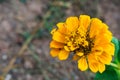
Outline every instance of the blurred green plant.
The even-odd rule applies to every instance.
[[[60,2],[56,3],[50,3],[48,6],[48,13],[46,17],[44,19],[44,23],[45,29],[49,32],[50,32],[54,25],[59,21],[65,17],[65,11],[63,11],[67,8],[66,3],[64,3],[61,5],[59,4]],[[57,5],[58,4],[60,5]]]
[[[7,0],[0,0],[0,3],[2,3],[6,1]]]
[[[40,28],[35,36],[35,38],[48,37],[51,35],[49,34],[52,28],[56,26],[55,25],[58,21],[63,20],[66,14],[65,15],[65,11],[69,6],[70,5],[66,2],[62,1],[56,1],[54,2],[49,2],[48,6],[46,7],[48,7],[46,11],[46,14],[43,16],[42,17],[38,15],[37,17],[36,15],[36,20],[42,22],[41,24],[42,24],[41,28]],[[30,32],[26,32],[22,33],[23,37],[26,39],[30,36]]]
[[[28,1],[26,0],[18,0],[22,3],[26,3]]]
[[[50,36],[49,32],[51,31],[54,26],[55,28],[55,24],[60,21],[64,19],[66,15],[65,11],[70,7],[70,0],[69,2],[64,0],[59,1],[49,2],[47,6],[46,12],[44,16],[38,16],[40,15],[36,16],[36,18],[37,20],[41,22],[42,22],[43,25],[41,27],[36,35],[36,38],[41,37],[48,37]],[[80,1],[73,1],[71,2],[80,3],[80,4],[76,6],[79,6],[81,10],[89,14],[90,14],[90,15],[95,17],[97,14],[97,9],[94,7],[95,8],[91,7],[93,11],[90,11],[91,9],[88,11],[86,8],[88,7],[84,7],[88,4],[89,1],[87,0],[84,0]],[[27,37],[28,36],[31,34],[29,32],[25,32],[24,34],[23,32],[23,35],[26,39]],[[93,3],[95,7],[98,3],[98,0],[97,0],[93,2]],[[27,1],[25,0],[19,0],[24,3],[25,2]]]

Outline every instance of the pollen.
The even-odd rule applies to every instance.
[[[66,38],[66,46],[72,51],[76,50],[76,49],[80,50],[84,50],[84,48],[88,47],[89,43],[86,39],[86,33],[81,30],[83,29],[76,29],[76,31],[74,31],[68,34],[68,36]]]

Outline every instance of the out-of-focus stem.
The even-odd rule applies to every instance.
[[[39,25],[40,27],[39,23],[33,30],[31,33],[31,35],[24,43],[20,50],[17,54],[17,55],[12,58],[8,65],[8,66],[3,69],[3,73],[2,76],[4,76],[12,69],[17,57],[22,55],[26,49],[27,49],[28,45],[34,37],[37,32],[39,29]]]

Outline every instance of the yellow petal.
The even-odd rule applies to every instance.
[[[106,31],[105,33],[100,33],[100,34],[96,36],[95,41],[95,45],[100,45],[105,44],[111,42],[112,38],[112,35],[110,31]],[[102,41],[102,42],[101,43],[101,41]]]
[[[100,45],[98,46],[94,46],[94,49],[93,47],[92,52],[96,55],[101,55],[103,51],[103,49]]]
[[[67,32],[67,28],[65,27],[65,23],[59,23],[57,24],[58,30],[59,32],[63,34],[66,34]]]
[[[115,49],[115,47],[113,43],[110,43],[109,48],[109,50],[106,50],[106,53],[111,53],[109,54],[114,55]],[[107,49],[108,49],[108,48],[107,47]]]
[[[78,68],[82,71],[84,71],[88,69],[88,66],[87,61],[85,57],[83,57],[79,59],[78,62]]]
[[[51,30],[51,34],[53,35],[56,30],[56,28],[55,28]]]
[[[99,34],[100,29],[102,29],[103,25],[102,27],[102,22],[98,19],[97,18],[93,18],[91,21],[90,30],[90,38],[94,38],[95,36]]]
[[[92,62],[97,62],[98,60],[97,59],[97,55],[96,57],[95,53],[91,53],[86,57],[88,57],[88,61],[94,63]]]
[[[98,56],[98,58],[100,61],[101,62],[105,64],[110,64],[110,63],[112,60],[112,56],[111,55],[104,52],[103,54],[102,52],[102,54]]]
[[[70,47],[71,52],[72,51],[73,51],[78,47],[74,47],[72,44]]]
[[[103,26],[100,31],[100,35],[102,33],[106,33],[107,30],[108,32],[108,26],[104,23],[102,23],[102,27]]]
[[[82,52],[77,52],[76,54],[79,56],[83,56],[85,54]]]
[[[62,60],[66,60],[68,58],[69,54],[69,52],[63,49],[64,50],[61,50],[58,56],[59,59]]]
[[[105,72],[105,65],[103,63],[99,63],[99,71],[101,74],[104,70]]]
[[[66,51],[70,51],[69,47],[68,46],[64,46],[64,48]]]
[[[53,38],[52,36],[53,40],[54,40],[58,42],[65,43],[65,35],[62,35],[60,32],[56,31],[55,33],[54,31]]]
[[[112,39],[112,31],[111,33],[108,29],[105,33],[107,33],[103,36],[107,37],[107,38],[110,42]]]
[[[112,37],[112,33],[108,30],[108,26],[104,23],[102,23],[102,27],[103,25],[102,29],[101,29],[99,34],[103,34],[108,35],[111,37],[108,39],[112,39],[111,35]]]
[[[103,24],[103,28],[104,30],[108,30],[109,26],[108,28],[108,24],[107,26],[104,22]]]
[[[67,42],[68,47],[69,46],[73,45],[73,43],[71,42]]]
[[[63,48],[64,46],[64,44],[63,43],[59,43],[59,42],[53,40],[53,41],[50,42],[50,48]]]
[[[67,18],[66,22],[66,26],[69,31],[71,32],[77,29],[78,27],[78,25],[79,21],[77,17],[70,17],[68,18]]]
[[[61,23],[57,23],[57,26],[60,30],[60,28],[64,28],[65,27],[63,22],[59,22]]]
[[[86,30],[90,24],[90,16],[86,15],[80,15],[79,19],[80,21],[80,26],[84,26]]]
[[[110,44],[103,45],[104,50],[107,54],[114,55],[115,48],[113,43],[108,43]]]
[[[108,30],[108,26],[106,24],[102,23],[102,27],[103,26],[101,30],[98,31],[100,31],[98,35],[94,36],[96,37],[95,41],[95,45],[104,44],[111,42],[112,38],[112,33]],[[101,41],[102,41],[102,42],[101,43]]]
[[[96,73],[97,72],[99,68],[98,63],[94,63],[88,62],[89,63],[89,67],[92,72]]]
[[[50,51],[50,55],[53,57],[57,57],[60,51],[59,49],[53,49]]]

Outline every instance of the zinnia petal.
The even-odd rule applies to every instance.
[[[100,30],[103,26],[102,27],[102,22],[98,19],[97,18],[93,18],[91,21],[90,28],[90,38],[94,38],[95,36],[99,34]]]
[[[108,28],[108,24],[107,26],[105,23],[102,24],[103,26],[102,30],[103,28],[102,32],[104,29],[105,31],[108,30],[109,26]]]
[[[94,49],[93,47],[92,52],[96,55],[101,55],[103,51],[103,47],[99,46],[94,46]]]
[[[106,53],[112,55],[114,55],[115,48],[113,43],[108,43],[110,44],[102,45],[102,46],[105,52]]]
[[[70,48],[68,46],[64,46],[64,48],[66,51],[70,51]]]
[[[88,60],[88,61],[94,63],[92,62],[97,62],[97,57],[95,53],[93,53],[95,52],[91,53],[87,56]]]
[[[88,66],[87,61],[85,57],[83,57],[79,59],[78,62],[78,68],[82,71],[84,71],[88,69]]]
[[[63,49],[64,50],[61,50],[58,56],[60,60],[66,60],[68,57],[69,56],[69,52]]]
[[[98,71],[99,67],[98,63],[93,63],[89,62],[88,61],[90,70],[94,72],[95,73]]]
[[[56,31],[55,33],[54,31],[53,38],[52,36],[53,40],[63,43],[65,43],[65,36],[60,33],[61,32]]]
[[[64,44],[53,40],[53,41],[50,42],[50,48],[63,48],[64,46]]]
[[[105,65],[103,63],[99,63],[99,71],[101,74],[104,70],[105,72]]]
[[[67,28],[65,27],[65,23],[59,23],[57,24],[58,30],[59,32],[63,34],[66,34],[67,32]]]
[[[79,56],[83,56],[85,54],[82,52],[77,52],[76,54]]]
[[[112,56],[111,55],[104,52],[103,54],[102,52],[102,54],[98,56],[98,58],[102,63],[106,64],[110,64],[111,60],[112,60]]]
[[[67,17],[66,23],[67,29],[71,32],[77,29],[78,27],[78,25],[79,21],[77,17],[69,17],[68,19]]]
[[[56,30],[56,28],[54,28],[53,30],[52,28],[51,34],[53,35]]]
[[[90,24],[90,20],[91,22],[90,17],[91,16],[85,15],[80,15],[79,19],[80,21],[80,26],[84,26],[87,31],[87,29]]]
[[[59,49],[53,49],[50,51],[50,55],[53,57],[57,57],[60,51]]]
[[[101,33],[95,37],[97,38],[95,40],[95,45],[99,45],[106,44],[111,42],[112,38],[111,32],[107,31],[106,33]],[[102,42],[101,43],[101,41],[102,41]]]

